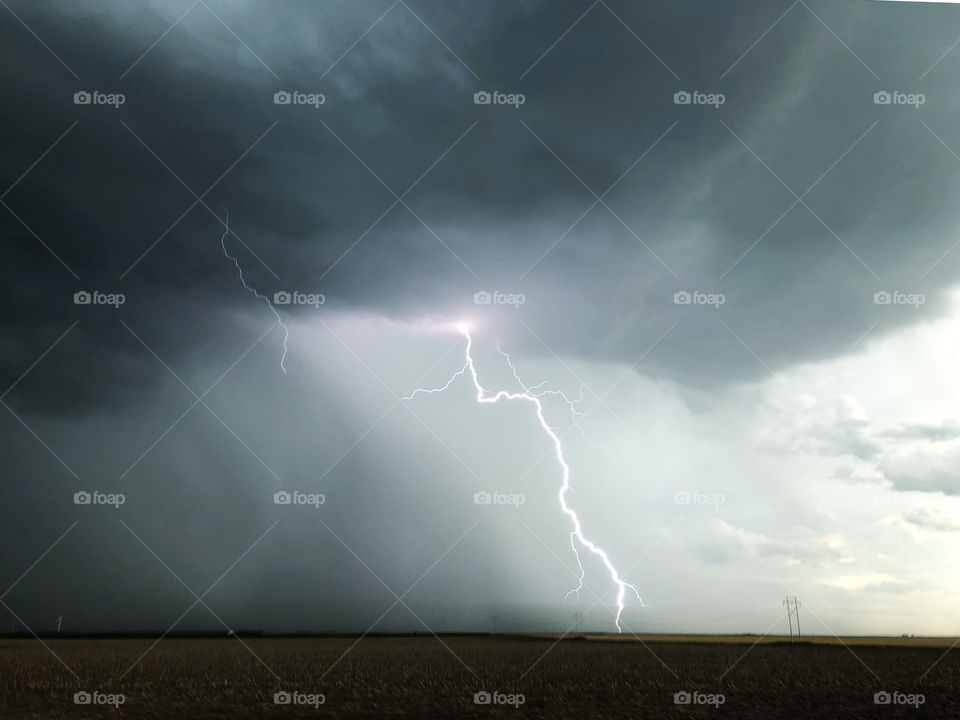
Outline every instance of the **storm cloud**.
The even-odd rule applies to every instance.
[[[433,622],[473,628],[489,613],[552,627],[570,614],[561,601],[573,570],[562,561],[568,529],[554,505],[556,468],[538,461],[550,448],[530,417],[478,411],[467,390],[431,405],[396,402],[415,383],[444,382],[462,363],[457,334],[437,338],[433,328],[467,320],[482,342],[485,368],[503,367],[497,346],[571,391],[582,388],[615,460],[577,443],[570,455],[593,469],[578,502],[609,544],[631,550],[663,541],[712,567],[756,556],[810,564],[813,580],[867,554],[874,537],[835,538],[829,509],[811,505],[782,533],[761,507],[790,505],[799,491],[766,481],[777,461],[804,456],[794,469],[817,487],[846,461],[849,478],[873,471],[899,491],[958,494],[946,455],[959,435],[951,415],[876,423],[851,394],[819,395],[806,370],[852,359],[907,332],[951,317],[960,250],[956,250],[960,156],[955,42],[960,20],[953,8],[865,2],[721,3],[540,2],[500,4],[406,0],[99,2],[10,2],[0,13],[2,302],[0,374],[7,417],[3,442],[11,473],[4,486],[8,575],[13,579],[72,523],[75,491],[127,492],[129,505],[70,531],[70,548],[94,556],[123,539],[123,558],[82,578],[70,554],[56,555],[10,597],[45,618],[56,615],[67,586],[85,628],[161,626],[189,596],[150,554],[179,558],[186,583],[199,592],[281,518],[220,599],[233,624],[315,630],[322,605],[325,626],[362,629],[382,608],[383,581],[399,594],[454,541],[469,560],[419,590]],[[674,492],[720,491],[715,464],[731,465],[728,516],[683,535],[673,528]],[[476,491],[524,491],[527,529],[462,503]],[[324,492],[335,515],[277,515],[273,492]],[[323,304],[276,306],[290,332],[286,373],[279,367],[285,334],[268,305],[276,292],[323,294]],[[740,442],[768,453],[756,466],[739,467]],[[621,492],[633,514],[610,520],[608,498]],[[123,304],[84,304],[79,293],[122,294]],[[950,531],[954,526],[917,511],[908,521]],[[645,575],[669,584],[670,568],[654,562]],[[170,585],[158,595],[137,589],[146,577]],[[267,302],[244,288],[220,238],[250,284]],[[477,516],[490,534],[460,536]],[[476,598],[483,611],[462,615],[464,598]],[[358,557],[377,572],[356,574]]]

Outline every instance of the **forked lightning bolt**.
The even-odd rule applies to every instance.
[[[541,396],[545,394],[553,394],[561,397],[571,408],[576,424],[576,416],[584,414],[577,412],[572,401],[560,391],[538,390],[544,383],[530,387],[524,386],[508,355],[501,351],[523,392],[511,392],[502,390],[490,395],[481,385],[471,352],[472,348],[472,337],[467,326],[461,325],[456,328],[466,337],[465,363],[442,387],[429,389],[423,388],[416,389],[402,399],[410,400],[419,394],[432,394],[445,391],[462,375],[469,374],[476,389],[476,399],[478,403],[489,404],[504,400],[518,400],[528,402],[534,406],[539,423],[554,445],[555,456],[562,469],[562,482],[558,494],[561,509],[574,526],[570,536],[571,545],[580,570],[578,586],[567,594],[577,594],[583,587],[584,571],[577,548],[578,543],[600,559],[617,587],[617,609],[615,622],[618,632],[622,632],[620,622],[628,589],[634,592],[641,605],[644,604],[637,587],[623,580],[611,561],[607,553],[584,535],[578,515],[567,503],[566,495],[570,489],[570,469],[564,457],[561,439],[545,419]]]
[[[576,404],[583,401],[583,386],[578,399],[572,400],[562,391],[541,389],[546,382],[533,386],[525,386],[508,354],[499,349],[522,392],[510,392],[503,390],[491,395],[481,386],[472,355],[472,337],[467,326],[461,325],[456,328],[466,337],[465,363],[441,388],[417,388],[402,399],[411,400],[418,394],[433,394],[445,391],[461,376],[468,372],[477,391],[476,402],[484,404],[495,403],[501,400],[522,400],[532,403],[541,426],[553,443],[556,458],[562,469],[562,482],[558,495],[561,509],[570,519],[573,527],[570,537],[570,544],[579,568],[578,585],[567,593],[567,597],[573,595],[578,596],[583,586],[585,574],[577,544],[599,557],[617,587],[617,609],[615,622],[618,632],[622,632],[620,622],[628,589],[634,592],[640,604],[644,605],[637,587],[622,579],[605,551],[591,541],[584,535],[578,515],[567,503],[566,494],[572,489],[570,485],[570,469],[564,457],[561,439],[545,419],[543,406],[540,398],[544,395],[559,397],[569,406],[573,419],[573,424],[588,443],[595,448],[602,449],[587,438],[577,419],[587,414],[577,410]],[[243,287],[263,301],[273,313],[284,332],[283,350],[280,365],[286,375],[285,362],[289,332],[279,313],[269,299],[247,284],[238,260],[229,254],[226,245],[226,237],[230,233],[228,212],[221,244],[225,256],[234,263]]]
[[[223,236],[221,238],[221,244],[225,257],[233,262],[238,272],[243,287],[260,299],[264,301],[276,318],[277,322],[284,332],[283,347],[280,363],[281,368],[284,374],[286,374],[285,361],[289,336],[289,331],[278,312],[269,298],[263,295],[246,283],[242,269],[237,259],[229,254],[225,242],[227,236],[230,232],[229,225],[229,212],[227,211],[224,223],[225,229]]]

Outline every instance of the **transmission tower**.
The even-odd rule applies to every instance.
[[[797,640],[801,638],[799,615],[799,608],[800,604],[796,597],[787,596],[782,604],[786,607],[788,620],[790,631],[791,643],[794,639],[793,626],[793,620],[796,620],[797,633],[796,634]]]

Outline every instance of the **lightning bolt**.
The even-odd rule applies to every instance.
[[[539,390],[549,381],[544,381],[532,386],[526,386],[523,382],[509,355],[498,346],[498,352],[505,360],[519,386],[525,393],[538,397],[547,394],[561,398],[567,405],[571,413],[573,424],[577,429],[584,440],[592,447],[607,452],[606,450],[592,441],[586,434],[577,419],[590,414],[578,411],[576,405],[583,402],[583,393],[586,383],[581,385],[578,398],[572,401],[562,390]],[[585,573],[579,553],[576,546],[576,531],[570,533],[570,545],[578,566],[578,585],[566,593],[564,598],[565,602],[572,595],[579,601],[579,594],[583,587]]]
[[[545,394],[555,395],[562,398],[568,405],[576,418],[585,414],[576,410],[575,403],[582,401],[582,386],[580,400],[570,400],[562,391],[540,390],[545,382],[529,387],[524,385],[508,355],[500,349],[521,389],[521,393],[502,390],[490,395],[481,385],[471,352],[473,340],[468,328],[462,324],[456,328],[466,338],[465,359],[464,365],[441,387],[431,389],[421,388],[414,389],[404,400],[411,400],[419,394],[433,394],[445,391],[461,376],[469,373],[476,391],[476,401],[481,404],[492,404],[504,400],[521,400],[533,405],[540,425],[554,445],[555,456],[562,470],[562,481],[558,494],[561,509],[570,520],[573,528],[569,538],[579,569],[578,586],[567,593],[567,597],[573,594],[578,596],[582,588],[585,574],[577,544],[586,549],[601,560],[617,588],[617,608],[615,623],[618,632],[622,632],[620,622],[628,589],[633,591],[642,607],[644,604],[637,587],[623,580],[605,551],[585,536],[577,513],[567,502],[567,493],[572,489],[570,485],[570,469],[564,457],[561,439],[545,418],[541,397]]]
[[[561,510],[570,518],[573,528],[570,534],[570,545],[578,566],[578,584],[565,595],[565,599],[573,595],[578,598],[584,584],[585,572],[577,544],[599,557],[618,589],[615,623],[618,632],[622,632],[620,622],[628,589],[634,592],[641,606],[645,606],[637,587],[623,580],[605,551],[585,536],[578,515],[567,503],[566,494],[573,490],[570,484],[570,469],[564,457],[560,438],[546,420],[541,397],[547,395],[558,397],[568,406],[575,426],[585,441],[593,447],[606,451],[589,439],[580,425],[578,419],[589,414],[577,410],[577,404],[582,403],[585,385],[581,386],[578,399],[571,399],[563,391],[542,389],[547,381],[531,386],[525,386],[509,355],[498,347],[498,351],[505,360],[521,390],[519,393],[502,390],[490,396],[481,385],[471,352],[473,340],[468,328],[464,324],[456,327],[466,339],[465,364],[440,388],[417,388],[402,400],[412,400],[417,394],[432,394],[444,392],[460,377],[469,373],[477,393],[476,398],[478,403],[489,404],[504,400],[523,400],[533,404],[539,423],[554,445],[556,458],[562,469],[562,482],[558,494]],[[230,234],[228,210],[224,222],[225,231],[221,238],[221,246],[225,257],[233,262],[243,287],[265,303],[274,315],[284,332],[283,351],[280,363],[281,368],[286,375],[285,360],[288,346],[289,330],[273,303],[268,298],[246,283],[241,266],[236,257],[231,256],[226,246],[226,237]]]
[[[225,242],[226,238],[230,232],[229,223],[229,211],[226,211],[226,215],[224,223],[225,228],[223,236],[221,238],[221,245],[225,257],[233,262],[239,275],[239,278],[244,288],[260,299],[263,300],[276,318],[277,322],[284,332],[283,346],[283,350],[280,362],[280,366],[284,374],[286,374],[285,361],[288,346],[289,332],[287,325],[283,322],[282,318],[269,298],[263,295],[246,283],[241,266],[236,257],[230,255],[227,249]]]
[[[581,384],[578,398],[570,399],[564,392],[557,390],[540,390],[548,381],[544,381],[532,386],[525,386],[510,358],[509,354],[498,347],[498,352],[505,360],[515,379],[525,393],[533,394],[537,396],[552,395],[561,398],[570,410],[573,421],[573,425],[587,444],[596,449],[610,455],[609,451],[589,438],[579,423],[578,418],[587,416],[591,412],[581,412],[576,409],[576,405],[584,401],[583,393],[588,384]]]

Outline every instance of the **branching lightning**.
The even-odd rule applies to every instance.
[[[561,398],[570,410],[573,424],[585,442],[593,448],[609,455],[609,451],[593,441],[588,437],[577,419],[587,416],[591,413],[579,411],[576,406],[584,401],[584,390],[587,386],[586,382],[582,384],[579,391],[579,398],[571,399],[563,392],[559,390],[540,390],[548,381],[544,381],[532,386],[525,386],[510,358],[509,354],[498,347],[498,352],[505,360],[519,386],[527,393],[537,396],[550,395]]]
[[[575,405],[583,400],[583,387],[578,400],[571,400],[563,392],[554,390],[541,390],[545,382],[532,386],[525,386],[508,355],[500,350],[521,389],[521,393],[502,390],[490,395],[481,385],[471,352],[473,340],[468,328],[463,324],[456,328],[466,337],[465,363],[442,387],[429,389],[425,388],[416,389],[402,399],[410,400],[419,394],[432,394],[445,391],[462,375],[469,373],[476,391],[477,403],[490,404],[503,400],[519,400],[529,402],[534,406],[539,423],[554,445],[555,456],[562,469],[562,482],[558,494],[561,510],[570,519],[573,528],[569,538],[579,569],[578,586],[566,594],[578,596],[583,584],[585,574],[577,544],[588,550],[602,561],[617,588],[617,609],[615,622],[618,632],[622,632],[620,622],[628,589],[633,591],[641,605],[643,604],[638,588],[622,579],[606,552],[585,536],[577,513],[568,505],[566,496],[570,489],[570,469],[564,457],[561,439],[546,420],[541,397],[546,394],[555,395],[568,404],[574,417],[574,423],[582,434],[582,428],[576,424],[577,418],[586,414],[578,411]]]
[[[464,365],[442,386],[435,388],[417,388],[402,400],[412,400],[417,394],[432,394],[444,392],[459,378],[468,373],[476,390],[477,403],[490,404],[503,400],[520,400],[528,402],[534,406],[539,423],[554,445],[555,456],[562,469],[562,481],[558,494],[561,509],[571,522],[570,545],[579,569],[577,586],[569,591],[564,598],[577,597],[584,586],[585,571],[578,546],[585,548],[601,560],[617,588],[617,608],[615,622],[618,632],[622,632],[620,621],[628,588],[634,593],[642,607],[644,604],[637,587],[622,579],[605,551],[584,535],[578,515],[567,503],[567,493],[573,490],[570,484],[570,469],[564,457],[561,439],[554,428],[549,425],[545,417],[541,397],[548,395],[558,398],[566,404],[571,413],[573,425],[588,444],[597,449],[605,450],[588,439],[578,420],[588,414],[576,408],[583,400],[585,385],[581,386],[578,398],[572,399],[560,390],[544,389],[547,380],[530,387],[524,384],[509,355],[498,347],[498,351],[505,360],[522,392],[500,391],[491,395],[481,385],[471,352],[473,340],[468,328],[462,324],[456,328],[466,339]],[[285,361],[290,330],[269,298],[247,284],[239,261],[227,251],[226,239],[229,234],[229,213],[227,211],[221,243],[224,256],[234,264],[243,287],[266,304],[284,332],[283,349],[280,365],[286,375]]]
[[[221,238],[221,244],[225,257],[233,262],[238,272],[240,280],[244,288],[260,299],[263,300],[276,318],[277,322],[284,332],[283,346],[283,350],[280,362],[280,366],[284,374],[286,374],[285,361],[289,336],[289,331],[287,326],[269,298],[263,295],[255,289],[246,284],[241,266],[236,257],[230,255],[227,249],[225,242],[226,238],[230,232],[229,223],[229,212],[227,211],[224,223],[225,229],[223,236]]]

